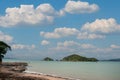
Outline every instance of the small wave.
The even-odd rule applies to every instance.
[[[40,75],[43,75],[53,77],[62,78],[68,80],[82,80],[80,79],[76,79],[68,77],[63,77],[65,78],[52,74],[46,74],[38,72],[30,71],[28,71],[28,70],[23,72],[27,73]]]

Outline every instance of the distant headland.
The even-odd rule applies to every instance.
[[[57,61],[70,61],[74,62],[79,61],[86,61],[89,62],[87,61],[93,62],[100,61],[98,59],[94,58],[89,58],[75,54],[73,54],[68,56],[67,56],[60,60],[55,60]],[[54,59],[50,58],[51,57],[47,57],[42,60],[44,61],[54,61]]]

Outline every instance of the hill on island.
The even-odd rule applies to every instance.
[[[70,55],[66,57],[65,57],[60,61],[94,61],[92,62],[99,61],[95,58],[89,58],[81,56],[76,54],[71,54],[73,55]]]
[[[44,61],[54,61],[52,58],[48,57],[47,57],[42,60]]]
[[[118,59],[111,59],[107,61],[120,61],[120,58],[116,58]]]

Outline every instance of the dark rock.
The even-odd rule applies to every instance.
[[[27,63],[19,62],[10,62],[12,63],[5,62],[7,63],[3,63],[2,66],[3,66],[9,70],[10,71],[18,72],[22,72],[26,70],[28,68],[25,68],[29,65]]]

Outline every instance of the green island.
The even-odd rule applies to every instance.
[[[106,61],[120,61],[120,58],[116,58],[118,59],[110,59]]]
[[[89,58],[75,54],[73,54],[68,56],[67,56],[63,58],[60,60],[55,60],[57,61],[70,61],[74,62],[79,61],[86,61],[95,62],[99,60],[95,58]],[[45,57],[42,61],[54,61],[54,59],[53,59],[49,57]]]
[[[65,57],[60,61],[90,61],[95,62],[99,60],[95,58],[89,58],[81,56],[76,54],[71,54],[73,55],[70,55],[66,57]]]
[[[52,58],[48,57],[47,57],[42,60],[44,61],[54,61]]]

